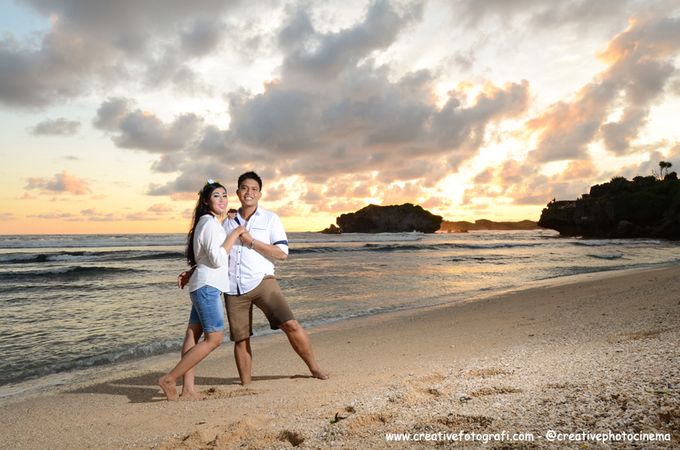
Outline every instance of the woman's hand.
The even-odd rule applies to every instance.
[[[189,281],[190,277],[191,277],[192,271],[184,271],[178,275],[178,279],[177,282],[179,289],[183,289]]]
[[[225,250],[229,252],[237,239],[242,235],[247,232],[246,228],[240,225],[231,231],[225,240],[222,245]]]

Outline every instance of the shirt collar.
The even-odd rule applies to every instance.
[[[238,225],[241,225],[247,222],[240,214],[240,207],[238,211],[237,209],[237,214],[234,220],[235,220]],[[251,216],[251,221],[254,216],[259,216],[261,208],[260,209],[259,204],[256,210]]]

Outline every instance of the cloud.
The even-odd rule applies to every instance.
[[[152,114],[139,109],[131,110],[134,104],[131,100],[123,98],[111,98],[104,102],[97,111],[97,115],[93,121],[95,127],[112,133],[112,140],[117,146],[122,148],[146,150],[152,152],[171,152],[183,149],[195,140],[203,126],[203,119],[192,113],[182,114],[169,124],[163,123],[159,118]],[[159,164],[158,167],[166,171],[172,171],[172,166]]]
[[[35,125],[31,130],[32,134],[40,136],[49,135],[54,135],[69,136],[77,133],[81,125],[79,121],[71,121],[64,118],[59,118],[52,120],[45,120]]]
[[[324,34],[317,33],[301,9],[296,11],[287,26],[283,28],[279,41],[287,54],[284,60],[282,71],[284,78],[295,77],[320,79],[327,83],[328,78],[334,78],[346,68],[355,66],[373,51],[386,48],[393,43],[399,33],[409,24],[421,18],[423,6],[421,2],[413,2],[398,12],[395,7],[395,3],[384,0],[378,0],[371,4],[363,21],[350,28]]]
[[[189,55],[197,57],[207,55],[214,51],[219,46],[226,27],[222,21],[216,18],[199,17],[180,33],[181,47],[185,55]]]
[[[162,214],[170,213],[174,212],[174,210],[170,205],[164,204],[153,204],[153,205],[149,207],[147,211],[151,213]]]
[[[572,102],[559,102],[553,105],[544,113],[528,122],[528,129],[539,134],[538,144],[531,154],[533,161],[542,162],[587,158],[589,145],[601,138],[609,150],[619,155],[626,155],[646,122],[652,104],[663,91],[666,83],[676,70],[672,61],[680,50],[680,18],[664,18],[645,21],[632,21],[629,28],[615,37],[600,56],[602,60],[608,63],[609,67],[583,88]],[[608,122],[610,114],[618,109],[623,110],[620,119]]]
[[[60,173],[56,174],[50,179],[38,177],[33,177],[29,178],[25,189],[40,189],[46,191],[57,193],[67,193],[75,195],[83,195],[91,192],[87,181],[70,174],[65,170]]]
[[[427,168],[432,167],[431,156],[451,155],[452,167],[474,155],[484,141],[487,124],[522,114],[528,105],[528,82],[510,83],[502,87],[489,85],[484,93],[464,104],[456,92],[452,92],[449,100],[440,110],[432,100],[431,75],[426,71],[407,75],[392,83],[383,69],[363,66],[347,72],[335,88],[319,92],[311,88],[305,91],[282,84],[271,84],[263,94],[231,100],[230,111],[232,119],[229,131],[223,134],[231,141],[225,147],[248,147],[277,158],[282,157],[295,160],[286,170],[289,174],[326,176],[373,170],[399,170],[413,167],[414,159]],[[422,172],[412,176],[418,178],[424,176]]]
[[[74,222],[79,221],[102,222],[140,221],[148,221],[167,220],[167,216],[151,210],[145,211],[141,211],[124,214],[117,212],[103,212],[93,208],[81,209],[81,211],[77,214],[57,211],[28,216],[48,220],[64,220]]]
[[[79,216],[72,213],[58,212],[52,212],[33,215],[29,215],[29,217],[37,218],[45,220],[57,220],[78,221],[83,219]]]
[[[106,213],[100,212],[95,209],[90,208],[86,209],[80,211],[81,219],[98,222],[106,222],[118,220],[113,213]]]
[[[11,212],[0,212],[0,219],[4,221],[7,221],[14,220],[17,218],[15,214]]]
[[[91,84],[88,78],[89,73],[97,70],[106,71],[103,61],[107,60],[109,52],[102,49],[94,42],[82,39],[64,30],[46,35],[39,50],[21,44],[10,38],[6,37],[0,41],[0,71],[3,75],[0,79],[0,101],[10,106],[31,107],[44,107],[53,102],[87,93]]]
[[[0,101],[11,106],[30,107],[44,107],[60,101],[85,95],[93,90],[109,90],[112,83],[131,82],[152,78],[140,76],[140,72],[158,73],[158,48],[165,49],[163,53],[167,56],[179,53],[184,57],[200,57],[215,49],[224,37],[218,19],[229,10],[238,6],[238,1],[227,2],[220,0],[199,0],[195,2],[150,0],[144,1],[122,0],[114,2],[94,2],[86,0],[22,0],[38,14],[51,19],[53,25],[44,34],[38,45],[18,42],[9,34],[0,41]],[[184,83],[192,77],[191,70],[183,62],[183,58],[170,59],[166,57],[163,65],[169,75],[166,79],[178,83]],[[190,89],[201,84],[195,79]]]
[[[635,1],[627,0],[600,0],[595,2],[588,0],[564,0],[556,1],[534,0],[486,0],[482,1],[472,0],[460,0],[451,4],[455,17],[471,27],[477,26],[482,22],[492,19],[502,21],[505,25],[509,22],[520,21],[533,27],[546,28],[569,26],[576,26],[587,29],[588,24],[596,23],[601,26],[608,21],[613,21],[622,16],[626,17],[630,12]],[[667,1],[650,2],[661,6]],[[650,8],[657,6],[647,4]]]
[[[114,98],[110,98],[101,104],[96,113],[96,117],[93,121],[93,125],[97,128],[109,131],[114,131],[118,129],[133,104],[133,101],[122,97],[116,97]]]
[[[501,85],[485,82],[471,95],[467,87],[451,90],[442,106],[434,94],[440,74],[424,69],[395,76],[388,64],[380,64],[374,59],[420,19],[422,4],[417,2],[400,6],[390,2],[374,2],[355,24],[337,31],[319,32],[306,11],[291,9],[278,35],[278,45],[283,54],[281,76],[265,85],[264,91],[256,94],[241,90],[228,94],[230,124],[227,130],[211,124],[205,125],[196,140],[180,151],[164,152],[152,169],[165,173],[179,171],[177,179],[163,185],[149,186],[150,195],[173,195],[178,192],[192,192],[207,175],[234,180],[239,173],[254,168],[267,180],[296,175],[315,194],[303,199],[320,210],[353,195],[369,195],[365,187],[349,184],[351,189],[330,200],[326,187],[340,184],[345,176],[370,180],[374,198],[386,197],[392,189],[403,190],[404,183],[412,183],[399,200],[413,201],[467,159],[474,157],[486,141],[489,129],[505,120],[523,116],[530,104],[530,89],[527,81],[510,82]],[[124,116],[125,101],[110,99],[111,105],[103,105],[97,121],[116,127]],[[108,108],[115,120],[109,120]]]
[[[167,220],[167,218],[156,213],[144,212],[137,212],[135,213],[131,213],[127,214],[123,217],[115,220],[136,221],[152,221]]]
[[[493,199],[506,199],[516,205],[544,205],[554,198],[561,199],[574,199],[590,186],[594,180],[601,179],[604,175],[598,171],[598,167],[590,160],[571,161],[563,171],[555,175],[547,176],[537,171],[535,166],[529,161],[524,161],[509,159],[493,167],[489,167],[474,178],[474,185],[467,188],[464,194],[464,204],[470,204],[472,200]]]
[[[560,180],[567,181],[577,179],[583,180],[592,179],[598,176],[597,166],[590,160],[579,160],[577,161],[571,161],[559,177]]]

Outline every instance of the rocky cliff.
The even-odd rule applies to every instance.
[[[439,230],[443,217],[434,215],[417,205],[407,204],[385,206],[369,205],[353,213],[342,214],[336,220],[340,230],[332,225],[322,232],[331,233],[341,232],[346,233],[357,232],[368,233],[391,232],[408,232],[415,231],[427,233],[432,233]]]
[[[645,177],[639,176],[630,181],[622,177],[613,178],[610,182],[590,187],[590,194],[584,194],[580,199],[569,201],[553,201],[543,210],[538,225],[559,231],[562,235],[598,238],[623,238],[646,237],[674,239],[680,239],[680,183],[674,171],[661,180],[651,176]]]

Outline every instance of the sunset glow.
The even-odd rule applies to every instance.
[[[229,190],[231,207],[238,206],[233,187],[240,172],[255,170],[264,178],[262,205],[279,213],[289,231],[319,230],[335,222],[335,217],[370,204],[416,203],[449,220],[536,220],[550,199],[575,199],[592,185],[619,176],[651,175],[662,159],[680,167],[680,6],[673,0],[523,2],[459,1],[237,2],[113,2],[15,0],[0,6],[0,95],[2,200],[0,234],[185,232],[197,192],[208,177],[223,181]]]

